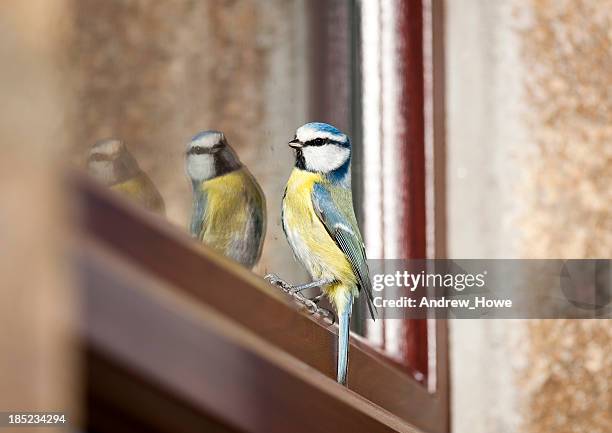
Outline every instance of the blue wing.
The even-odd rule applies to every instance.
[[[371,316],[375,319],[375,308],[373,304],[372,288],[364,245],[359,232],[353,212],[351,195],[349,189],[341,195],[342,205],[347,207],[348,216],[339,209],[329,189],[324,185],[317,183],[313,187],[312,198],[315,212],[336,244],[346,256],[358,281],[358,288],[366,293],[368,306]]]
[[[203,224],[204,216],[206,210],[207,204],[207,199],[206,194],[202,192],[200,188],[194,184],[194,191],[193,206],[192,217],[190,225],[190,232],[193,238],[199,239],[203,228]]]

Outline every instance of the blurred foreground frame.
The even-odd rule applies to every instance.
[[[78,275],[78,285],[83,304],[80,329],[84,350],[86,405],[84,414],[88,431],[101,432],[139,431],[180,432],[200,431],[206,425],[210,431],[283,432],[325,432],[329,431],[382,432],[444,432],[444,422],[432,412],[437,406],[425,402],[437,398],[358,337],[351,337],[351,362],[347,390],[334,382],[336,328],[310,316],[259,277],[189,238],[186,234],[154,215],[111,193],[81,174],[72,173],[69,179],[71,190],[78,203],[81,233],[74,243],[73,255]]]
[[[78,366],[73,338],[75,299],[68,269],[65,262],[65,240],[69,232],[65,209],[65,198],[58,164],[60,143],[66,143],[66,131],[60,127],[64,109],[69,102],[61,86],[61,72],[66,34],[64,1],[33,0],[25,2],[1,2],[0,7],[0,57],[4,60],[0,72],[0,91],[3,101],[0,110],[0,136],[2,151],[0,162],[0,275],[0,411],[63,411],[72,423],[78,418],[76,397]],[[36,432],[50,430],[46,428],[2,428],[3,432],[21,431]]]

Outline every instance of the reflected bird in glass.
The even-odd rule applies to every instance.
[[[113,190],[118,192],[148,209],[161,215],[165,215],[165,204],[159,192],[149,177],[139,166],[136,160],[122,141],[113,138],[97,141],[90,150],[87,162],[87,169],[90,174]]]
[[[329,124],[314,122],[300,127],[290,145],[296,152],[295,166],[287,183],[282,205],[282,222],[284,231],[297,259],[302,263],[314,282],[292,286],[273,274],[265,276],[271,283],[292,294],[314,287],[321,288],[321,294],[313,299],[306,299],[307,306],[317,302],[326,295],[338,313],[339,333],[337,367],[337,381],[345,385],[347,380],[350,318],[354,299],[361,291],[365,292],[370,313],[374,318],[375,310],[373,305],[371,284],[364,246],[354,212],[351,188],[351,144],[348,136]]]
[[[186,171],[192,182],[193,192],[193,205],[190,229],[192,236],[217,251],[251,269],[258,261],[261,255],[266,227],[266,211],[265,198],[260,186],[229,145],[223,133],[218,131],[205,131],[197,134],[188,144],[186,154]]]

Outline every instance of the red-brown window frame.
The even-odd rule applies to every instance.
[[[381,146],[381,151],[393,152],[402,173],[387,180],[395,183],[400,218],[395,222],[406,229],[391,241],[397,243],[390,249],[403,252],[401,256],[388,257],[383,254],[381,258],[395,258],[416,259],[445,257],[445,150],[444,103],[443,2],[439,0],[398,0],[395,4],[394,23],[398,49],[397,60],[399,92],[396,108],[402,127],[390,146]],[[356,147],[353,174],[355,195],[361,201],[356,210],[362,221],[369,216],[362,208],[369,206],[368,197],[363,197],[363,172],[360,165],[369,163],[368,155],[363,152],[361,86],[362,82],[361,23],[359,2],[313,0],[309,2],[310,52],[310,115],[312,119],[329,121],[349,132]],[[445,322],[430,320],[407,320],[401,325],[402,345],[389,360],[404,368],[432,391],[445,393],[448,373],[446,354],[447,334]],[[391,247],[388,241],[381,232],[379,241]],[[383,172],[386,167],[380,166],[377,171]],[[382,351],[386,352],[383,339]]]

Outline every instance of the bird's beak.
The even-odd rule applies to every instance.
[[[297,149],[299,149],[303,147],[303,145],[297,138],[292,140],[287,144],[292,148]]]

